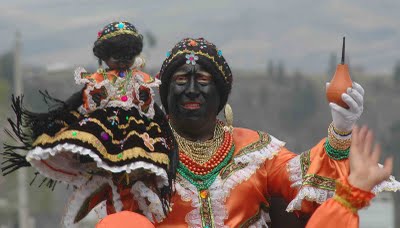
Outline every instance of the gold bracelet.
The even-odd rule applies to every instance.
[[[336,134],[344,137],[350,135],[352,132],[352,130],[348,131],[342,131],[338,129],[334,126],[333,121],[330,125],[332,126],[333,130]]]
[[[334,132],[333,128],[333,124],[331,124],[328,128],[328,141],[331,146],[335,149],[338,150],[346,150],[350,147],[351,143],[351,138],[345,139],[343,139],[337,138]]]

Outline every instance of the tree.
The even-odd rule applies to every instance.
[[[274,64],[272,60],[269,60],[267,67],[267,77],[272,78],[274,77],[275,70],[274,69]]]
[[[398,60],[395,65],[394,67],[393,74],[393,79],[396,85],[399,85],[400,83],[400,60]]]
[[[157,40],[154,34],[150,31],[146,31],[144,34],[145,39],[147,40],[147,45],[148,43],[149,48],[152,48],[156,46],[157,42]]]
[[[0,56],[0,78],[7,80],[10,84],[13,84],[14,65],[14,59],[13,52],[8,52]]]
[[[333,76],[336,70],[337,65],[338,63],[336,54],[334,54],[333,51],[330,55],[328,65],[328,69],[327,71],[329,80],[332,76]]]
[[[276,77],[276,79],[279,84],[283,84],[285,80],[286,75],[285,68],[283,61],[279,61],[277,68]]]

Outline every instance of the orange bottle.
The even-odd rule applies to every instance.
[[[341,64],[338,64],[336,71],[326,91],[327,101],[335,103],[342,107],[347,109],[349,108],[347,104],[342,100],[341,95],[346,92],[347,88],[352,87],[352,82],[347,64],[344,64],[345,48],[345,37],[343,37],[343,41],[342,54]]]

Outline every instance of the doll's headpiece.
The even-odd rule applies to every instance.
[[[98,33],[98,41],[105,40],[118,35],[127,34],[135,36],[139,36],[139,34],[135,27],[130,23],[125,21],[121,22],[113,22],[107,25],[101,30]]]

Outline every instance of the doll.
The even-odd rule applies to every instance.
[[[13,98],[13,107],[17,120],[9,120],[13,133],[23,145],[5,145],[3,154],[4,162],[2,169],[4,175],[26,166],[31,166],[36,169],[38,174],[45,176],[44,183],[52,189],[58,181],[74,186],[74,192],[68,204],[62,223],[67,227],[73,226],[86,216],[92,209],[101,204],[108,214],[126,210],[138,212],[144,215],[152,222],[161,221],[169,210],[169,205],[178,157],[176,142],[165,115],[154,102],[153,88],[159,86],[159,81],[138,69],[145,63],[139,56],[143,46],[143,39],[134,26],[127,22],[112,22],[100,31],[94,44],[93,53],[99,60],[99,70],[95,73],[87,73],[82,67],[75,70],[75,80],[77,84],[83,84],[84,88],[66,101],[56,99],[43,92],[44,99],[52,108],[46,113],[34,113],[23,107],[22,97]],[[108,66],[102,70],[103,61]],[[18,149],[27,152],[22,154]]]

